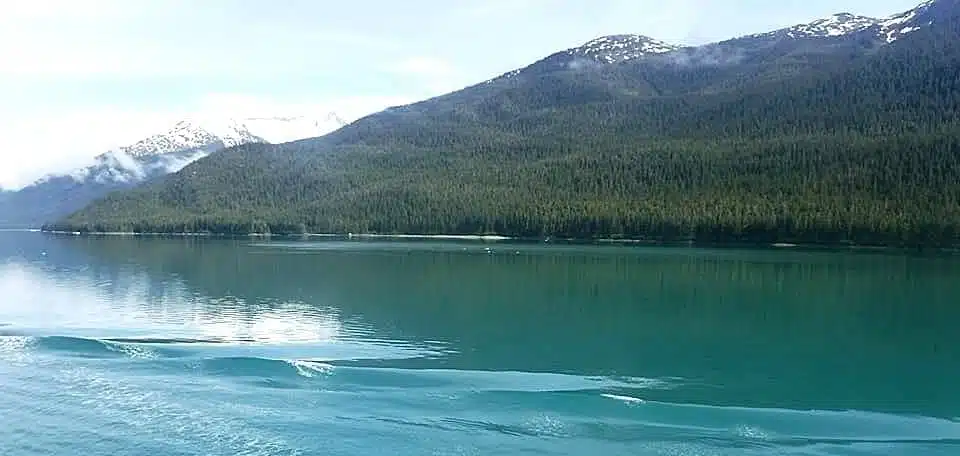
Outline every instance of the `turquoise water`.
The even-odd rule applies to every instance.
[[[0,233],[0,455],[670,455],[959,455],[960,438],[960,256],[900,253],[575,246],[470,242],[278,241],[56,237],[35,233]]]

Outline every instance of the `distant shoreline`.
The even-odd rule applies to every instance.
[[[518,238],[500,235],[454,235],[448,234],[432,235],[410,234],[361,234],[347,233],[346,238],[382,238],[405,239],[438,239],[461,240],[478,240],[495,241],[514,240]],[[308,234],[306,236],[341,237],[344,235],[328,234],[324,234],[316,235]]]
[[[40,232],[46,234],[74,236],[133,237],[225,238],[238,239],[248,238],[257,239],[275,238],[280,239],[308,239],[312,238],[352,240],[374,239],[393,240],[438,240],[461,241],[534,243],[579,244],[665,246],[692,246],[708,248],[756,248],[786,250],[828,249],[834,250],[891,251],[918,250],[934,250],[955,253],[960,253],[960,246],[940,245],[904,245],[858,244],[851,242],[817,243],[805,242],[752,242],[748,240],[740,240],[724,242],[714,241],[699,241],[692,239],[663,240],[659,239],[625,238],[575,238],[550,236],[541,238],[509,236],[496,234],[476,235],[434,234],[321,233],[288,234],[258,233],[237,234],[204,232],[194,233],[130,232],[88,232],[34,229],[6,230],[7,231]]]
[[[319,238],[345,238],[350,239],[375,238],[398,239],[435,239],[458,240],[475,240],[494,241],[517,240],[518,238],[500,235],[463,235],[441,234],[435,235],[413,234],[386,234],[364,233],[347,233],[343,234],[327,233],[283,234],[259,233],[237,234],[215,233],[198,233],[180,232],[176,233],[148,232],[86,232],[74,231],[25,229],[20,231],[41,232],[51,234],[81,236],[114,236],[137,237],[157,237],[161,236],[180,237],[238,237],[267,238],[271,237],[292,238],[312,237]]]

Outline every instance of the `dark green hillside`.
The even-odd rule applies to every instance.
[[[111,196],[48,228],[87,231],[132,231],[462,233],[497,233],[522,236],[633,237],[668,239],[935,244],[960,243],[960,38],[954,17],[912,33],[888,46],[860,36],[803,40],[719,43],[717,47],[739,48],[697,56],[691,50],[617,65],[533,65],[524,71],[439,98],[369,116],[326,137],[278,146],[248,145],[219,152],[145,188]]]

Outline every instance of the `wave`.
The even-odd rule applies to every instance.
[[[29,339],[35,352],[55,352],[64,356],[95,357],[111,358],[120,352],[152,352],[159,358],[178,358],[183,357],[206,358],[246,358],[255,357],[271,359],[327,359],[359,362],[365,360],[383,360],[442,357],[451,354],[449,350],[439,347],[394,340],[342,338],[334,342],[300,343],[271,343],[258,340],[237,338],[224,339],[212,338],[156,337],[152,336],[136,337],[90,337],[79,335],[47,335],[7,329],[0,331],[0,338],[16,337]]]
[[[330,375],[333,370],[333,366],[329,364],[315,361],[305,360],[288,360],[287,363],[294,367],[298,375],[308,378],[313,378],[320,376]]]
[[[332,360],[300,359],[278,359],[259,357],[216,357],[197,360],[189,366],[201,374],[229,378],[242,378],[275,381],[322,381],[325,390],[350,392],[371,391],[427,391],[432,396],[461,397],[464,393],[474,396],[497,394],[525,394],[633,390],[649,388],[669,388],[669,384],[657,379],[597,377],[534,372],[399,368],[378,366],[357,366]]]
[[[391,360],[384,359],[382,364],[374,366],[358,366],[350,356],[343,359],[286,358],[263,356],[227,356],[232,353],[250,351],[240,347],[228,347],[214,343],[207,349],[196,349],[204,341],[179,339],[121,338],[101,339],[61,336],[19,338],[27,342],[17,345],[17,350],[71,358],[115,360],[119,359],[134,360],[138,363],[120,367],[128,371],[134,370],[145,375],[200,375],[210,379],[264,387],[313,390],[319,388],[326,391],[353,394],[421,391],[424,397],[507,404],[539,395],[553,396],[549,401],[565,401],[564,393],[604,392],[615,397],[642,389],[672,388],[672,381],[633,377],[605,377],[539,372],[437,369],[390,367]],[[249,347],[255,353],[260,347]],[[401,359],[392,362],[403,364]],[[156,344],[146,343],[159,340]]]
[[[310,360],[290,360],[253,357],[219,357],[199,360],[191,364],[192,368],[204,375],[223,377],[241,377],[279,380],[284,379],[312,379],[331,374],[333,370],[332,366],[322,362]]]
[[[29,341],[22,349],[38,353],[52,353],[61,356],[89,358],[119,358],[142,359],[175,358],[187,356],[184,351],[168,348],[155,347],[147,343],[137,342],[133,339],[104,339],[69,336],[25,336],[13,334],[4,334],[0,337],[5,338],[15,337]]]
[[[71,336],[16,336],[22,343],[15,345],[17,351],[34,355],[101,360],[136,360],[138,364],[125,367],[155,375],[165,375],[179,372],[270,386],[313,388],[312,383],[323,382],[326,390],[346,391],[426,390],[431,394],[445,394],[449,396],[532,393],[552,393],[601,391],[611,394],[624,394],[641,389],[670,388],[675,381],[633,377],[605,377],[539,372],[412,368],[403,366],[408,357],[433,356],[437,353],[412,350],[408,353],[394,352],[396,347],[365,344],[354,346],[348,341],[331,347],[294,347],[235,344],[209,339],[146,337],[123,337],[95,338]],[[296,356],[309,352],[324,352],[328,357]],[[376,359],[375,365],[358,364],[357,359]]]
[[[140,338],[104,338],[103,341],[118,343],[141,344],[161,345],[174,344],[223,344],[228,342],[226,340],[209,338],[207,339],[183,338],[165,338],[144,337]],[[244,340],[232,340],[229,342],[248,342]]]

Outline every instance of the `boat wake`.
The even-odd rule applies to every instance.
[[[433,454],[442,454],[464,441],[481,442],[493,436],[506,438],[514,455],[534,447],[547,454],[578,454],[578,449],[629,449],[632,454],[677,455],[709,455],[836,454],[839,450],[859,454],[935,454],[942,449],[960,450],[960,424],[957,420],[853,410],[842,411],[731,407],[657,400],[659,391],[678,398],[688,384],[684,379],[577,375],[560,373],[408,367],[411,353],[392,351],[383,340],[370,347],[354,345],[355,351],[319,346],[299,346],[285,351],[255,344],[238,344],[215,340],[153,337],[93,337],[8,335],[0,336],[0,401],[14,406],[16,422],[37,422],[55,403],[61,418],[57,430],[67,436],[95,425],[112,431],[127,427],[143,438],[137,448],[151,448],[150,443],[193,453],[265,455],[312,454],[325,450],[314,440],[293,439],[289,430],[322,429],[330,435],[369,435],[369,439],[401,449],[412,434],[440,445]],[[371,359],[378,348],[381,357],[367,364],[356,359]],[[433,356],[428,349],[419,355]]]

